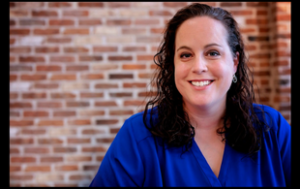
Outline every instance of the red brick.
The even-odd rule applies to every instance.
[[[16,62],[16,57],[14,56],[10,56],[10,58],[9,62],[12,63]]]
[[[48,101],[50,102],[37,102],[37,107],[40,108],[62,108],[62,102]]]
[[[40,154],[49,154],[50,151],[49,148],[43,147],[25,147],[24,152],[24,153],[29,154],[27,153]]]
[[[133,83],[123,83],[123,88],[144,88],[148,85],[145,83],[139,83],[135,82]]]
[[[68,138],[67,141],[68,144],[84,144],[91,143],[91,139],[89,138]]]
[[[12,10],[11,8],[10,13],[10,18],[15,17],[27,17],[29,15],[29,11],[28,10],[20,9]]]
[[[65,43],[69,43],[73,40],[69,37],[51,37],[47,39],[47,42],[50,43],[60,43],[58,44]]]
[[[68,16],[77,17],[87,17],[89,14],[88,10],[65,10],[67,11],[63,11],[63,17],[70,17]]]
[[[259,66],[263,68],[264,67],[270,67],[270,63],[268,62],[260,62]]]
[[[29,35],[30,31],[30,29],[10,29],[10,35]]]
[[[137,55],[137,60],[140,61],[150,61],[151,60],[152,61],[154,57],[153,55]]]
[[[8,25],[13,26],[17,25],[16,24],[16,21],[14,20],[10,20],[10,24]]]
[[[142,46],[124,46],[122,50],[122,51],[127,52],[133,52],[146,51],[146,47]]]
[[[10,171],[10,173],[13,172],[20,172],[21,170],[21,166],[14,166],[10,165],[9,173]]]
[[[20,154],[20,150],[17,148],[10,147],[10,155],[13,154]]]
[[[245,20],[245,23],[251,25],[251,24],[254,25],[267,25],[268,23],[268,19],[264,18],[259,18],[255,19],[249,18]]]
[[[10,97],[8,98],[13,99],[17,99],[18,97],[18,93],[12,92],[10,92]]]
[[[16,117],[20,117],[20,115],[21,115],[19,111],[10,111],[9,114],[10,119],[11,118]]]
[[[136,34],[134,35],[142,34],[146,34],[147,30],[146,32],[146,28],[123,28],[122,30],[122,34]]]
[[[32,104],[29,102],[10,102],[10,109],[19,108],[17,109],[22,108],[32,108]]]
[[[10,45],[14,44],[15,42],[15,38],[10,38]]]
[[[22,156],[24,157],[10,157],[10,162],[13,163],[34,163],[36,162],[36,158],[34,157],[26,157]]]
[[[118,84],[110,83],[97,83],[99,84],[95,84],[95,88],[98,89],[100,88],[101,89],[116,88],[118,88]]]
[[[75,23],[74,20],[66,19],[50,19],[49,21],[49,25],[52,26],[74,26]]]
[[[21,174],[15,175],[11,174],[9,175],[10,177],[10,181],[11,181],[15,180],[19,182],[19,181],[23,181],[28,180],[29,181],[33,179],[33,175],[28,174],[27,172],[26,174],[22,175],[24,174],[20,175]],[[10,186],[12,186],[11,183]]]
[[[49,28],[47,29],[34,29],[34,31],[33,31],[35,35],[52,35],[59,34],[59,29],[53,29]]]
[[[290,102],[290,97],[288,96],[275,96],[273,99],[274,102]]]
[[[96,101],[94,105],[97,107],[101,106],[105,107],[112,106],[117,106],[117,103],[114,101]]]
[[[144,78],[148,79],[152,78],[153,74],[154,73],[139,73],[138,76],[139,78],[143,78],[146,79]]]
[[[89,29],[87,28],[88,29],[82,28],[75,28],[71,29],[65,29],[63,33],[64,34],[70,35],[73,34],[79,35],[77,34],[82,35],[88,35],[89,33]]]
[[[97,56],[93,56],[92,54],[92,56],[86,55],[85,56],[81,56],[79,57],[79,61],[102,61],[103,59],[103,57],[102,56],[98,56],[97,54]]]
[[[137,25],[158,25],[159,24],[159,20],[157,19],[139,19],[135,20],[134,24]]]
[[[54,16],[52,17],[57,17],[58,15],[57,11],[40,10],[33,10],[32,12],[32,16],[35,17],[50,17]]]
[[[23,19],[19,21],[19,24],[22,26],[45,26],[46,24],[45,20],[31,19]]]
[[[79,170],[78,165],[62,165],[60,166],[56,166],[55,169],[57,171],[78,171]]]
[[[83,168],[84,171],[97,171],[99,167],[99,165],[84,165]]]
[[[23,93],[22,96],[23,99],[43,99],[47,97],[47,96],[45,92],[32,92],[28,93]]]
[[[166,10],[151,10],[149,13],[150,16],[172,16],[173,15],[170,11]]]
[[[51,62],[64,62],[68,63],[73,62],[75,61],[75,57],[71,56],[51,56],[50,59]]]
[[[87,65],[74,65],[72,66],[68,66],[66,67],[66,71],[77,71],[75,72],[84,71],[88,71],[89,70],[89,66]]]
[[[46,134],[46,130],[44,129],[22,129],[22,134],[27,135],[42,135]]]
[[[102,130],[92,129],[84,129],[83,131],[82,129],[82,134],[87,135],[89,135],[102,134],[106,132]]]
[[[257,71],[253,72],[254,76],[269,76],[270,75],[270,71]]]
[[[240,28],[240,32],[245,34],[250,33],[256,32],[257,31],[253,28]]]
[[[16,2],[16,7],[21,8],[25,8],[23,9],[30,8],[40,8],[44,6],[44,2]]]
[[[100,79],[104,79],[104,75],[102,74],[83,74],[85,75],[81,75],[81,79],[96,80]]]
[[[96,159],[96,161],[101,162],[103,160],[104,156],[97,156]]]
[[[78,7],[83,7],[96,8],[103,7],[103,3],[101,2],[78,2]]]
[[[109,113],[109,115],[115,116],[116,115],[120,116],[125,115],[132,115],[134,113],[133,110],[110,110]]]
[[[126,7],[130,7],[130,2],[106,2],[106,6],[112,8]]]
[[[165,30],[164,28],[151,28],[150,31],[151,33],[158,34],[162,34],[166,31]]]
[[[117,92],[115,93],[109,93],[109,96],[112,97],[132,97],[132,93],[121,92]]]
[[[101,110],[81,110],[79,114],[81,115],[79,116],[90,116],[88,117],[93,116],[101,116],[105,114],[105,111]]]
[[[75,147],[54,147],[53,150],[54,153],[72,153],[77,152],[77,148]]]
[[[106,152],[107,150],[107,148],[100,146],[96,146],[98,147],[82,147],[82,152],[88,152],[92,153],[99,152]]]
[[[34,121],[32,120],[10,120],[10,126],[33,126],[34,125]]]
[[[76,74],[53,74],[50,79],[53,80],[76,80]]]
[[[242,3],[240,2],[221,2],[220,5],[222,7],[238,7],[242,6]]]
[[[126,61],[134,59],[132,57],[132,56],[108,56],[108,60],[111,61]]]
[[[245,50],[249,51],[256,50],[257,49],[255,45],[245,45]]]
[[[257,10],[257,16],[267,16],[268,15],[268,11],[266,10]]]
[[[130,106],[143,106],[147,103],[145,101],[139,100],[124,100],[123,105],[123,106],[127,106],[125,107]]]
[[[91,156],[84,156],[80,155],[82,156],[79,156],[75,155],[77,156],[73,155],[71,156],[69,156],[65,159],[69,162],[89,162],[93,159],[92,158]]]
[[[35,50],[36,53],[58,53],[59,51],[59,47],[48,47],[44,46],[46,47],[36,47]]]
[[[95,26],[103,24],[101,23],[103,22],[99,19],[87,19],[85,20],[79,20],[79,25],[82,26],[80,25],[85,26]]]
[[[45,111],[38,110],[40,111],[24,111],[23,114],[24,117],[47,117],[49,116],[49,112]]]
[[[80,181],[81,180],[91,180],[92,179],[90,175],[82,174],[83,175],[76,174],[75,175],[71,175],[69,176],[69,180],[76,180]]]
[[[43,163],[46,162],[50,163],[63,162],[63,157],[59,156],[50,156],[48,157],[41,157],[40,161]]]
[[[105,138],[101,137],[103,138],[97,138],[96,141],[98,143],[110,143],[115,139],[113,137],[109,138]]]
[[[69,2],[48,2],[48,6],[51,7],[57,7],[55,8],[62,7],[70,7],[73,5]]]
[[[115,134],[119,132],[118,131],[121,129],[119,128],[110,128],[110,132],[111,134]]]
[[[109,79],[132,79],[133,78],[133,74],[109,74]]]
[[[39,126],[62,126],[64,125],[63,120],[39,120],[38,125]]]
[[[279,60],[275,62],[274,61],[274,66],[285,66],[289,65],[289,62],[285,60],[280,61]]]
[[[170,7],[174,8],[175,7],[179,8],[183,7],[187,5],[187,2],[163,2],[163,6],[166,7]]]
[[[145,69],[146,67],[146,65],[136,64],[123,64],[122,67],[122,69],[127,70],[136,70]]]
[[[104,96],[103,93],[104,92],[81,92],[80,94],[80,98],[100,98]]]
[[[231,10],[230,13],[234,16],[246,16],[253,15],[253,10]]]
[[[20,56],[19,59],[20,62],[23,63],[21,62],[26,63],[32,63],[41,62],[45,62],[45,58],[41,56]]]
[[[93,48],[93,52],[117,52],[118,51],[118,47],[116,46],[94,46]]]
[[[89,102],[87,101],[70,101],[72,102],[68,101],[70,102],[66,102],[66,107],[85,107],[89,106]]]
[[[275,54],[276,57],[291,57],[291,55],[290,51],[282,50],[284,51],[277,51]]]
[[[56,71],[60,71],[62,70],[61,66],[55,65],[37,65],[36,67],[36,71],[42,71],[47,72]]]
[[[96,121],[96,125],[106,125],[115,124],[119,122],[118,119],[99,119],[97,120]]]
[[[64,52],[67,53],[88,53],[89,51],[89,49],[85,47],[64,47]]]
[[[279,71],[279,75],[291,75],[291,70],[292,69],[289,68]]]
[[[30,53],[31,52],[31,48],[28,46],[20,46],[16,47],[11,47],[10,49],[10,53]]]
[[[56,138],[38,138],[37,141],[38,139],[38,144],[54,145],[63,144],[63,140]]]
[[[16,3],[14,2],[10,2],[9,5],[10,9],[11,8],[16,6]]]
[[[69,98],[73,99],[76,98],[76,95],[73,93],[64,92],[62,93],[51,93],[51,98],[56,99],[71,99]]]
[[[68,123],[70,125],[91,125],[91,121],[88,119],[76,119],[74,120],[69,120]]]
[[[34,86],[34,88],[39,89],[57,89],[59,87],[58,83],[35,83]]]
[[[156,92],[139,92],[138,95],[140,97],[144,97],[155,96],[156,94]]]
[[[12,81],[16,81],[18,76],[13,74],[10,74],[10,83]]]
[[[268,6],[268,2],[246,2],[246,6],[251,7],[267,7]]]

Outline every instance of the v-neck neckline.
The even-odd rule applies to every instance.
[[[193,153],[201,167],[203,172],[207,177],[207,178],[210,182],[212,186],[221,186],[223,185],[226,178],[226,172],[228,165],[227,156],[228,146],[225,140],[225,145],[223,154],[222,161],[218,177],[216,176],[205,158],[196,142],[194,138],[193,139],[192,149],[193,147]]]

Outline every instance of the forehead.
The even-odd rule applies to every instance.
[[[223,24],[219,21],[207,16],[199,16],[197,17],[191,18],[183,22],[178,29],[176,33],[175,45],[178,43],[192,42],[197,43],[222,43],[227,42],[227,31]]]

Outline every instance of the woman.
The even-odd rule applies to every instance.
[[[159,71],[154,79],[157,89],[157,95],[147,103],[144,113],[139,113],[127,119],[115,138],[107,152],[95,177],[90,186],[291,186],[291,127],[279,112],[270,107],[254,104],[254,94],[252,84],[248,76],[248,71],[242,38],[236,22],[228,12],[220,8],[215,8],[201,4],[193,4],[178,11],[168,23],[160,50],[155,56]]]

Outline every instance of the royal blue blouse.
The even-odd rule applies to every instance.
[[[190,150],[182,154],[182,148],[168,147],[164,142],[163,146],[159,144],[160,139],[153,136],[145,126],[143,122],[143,113],[138,113],[127,119],[117,134],[106,154],[95,177],[89,186],[100,186],[193,186],[291,186],[291,127],[279,112],[272,108],[267,106],[263,106],[267,120],[270,130],[263,134],[263,142],[260,149],[252,158],[243,153],[234,150],[231,146],[226,143],[219,176],[216,177],[194,140],[192,142],[192,146]],[[262,119],[261,114],[257,114],[260,119]],[[157,113],[153,117],[157,120]],[[254,104],[254,107],[261,106]]]

